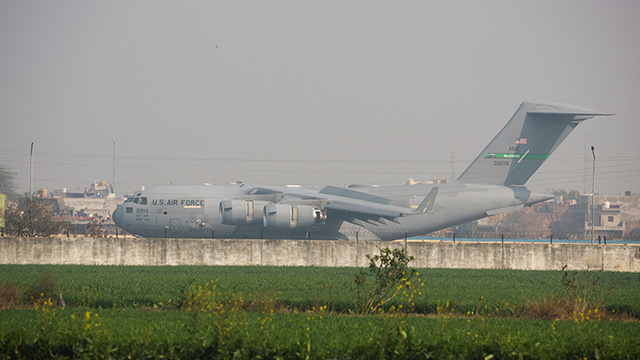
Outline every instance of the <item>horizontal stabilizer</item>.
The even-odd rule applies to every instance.
[[[434,203],[438,192],[439,187],[434,187],[427,195],[423,200],[416,210],[413,212],[418,214],[423,213],[431,213],[433,208]]]
[[[521,210],[524,206],[524,204],[519,204],[521,205],[517,205],[508,207],[485,211],[486,216],[491,216],[500,214],[510,212]]]

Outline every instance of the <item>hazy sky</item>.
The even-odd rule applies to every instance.
[[[599,192],[616,195],[626,190],[640,192],[640,1],[585,1],[386,1],[100,1],[0,1],[0,163],[14,168],[21,193],[29,189],[29,145],[34,142],[34,188],[82,190],[94,180],[112,180],[113,137],[116,141],[116,190],[121,194],[166,184],[226,184],[236,180],[266,184],[341,185],[352,183],[397,184],[410,177],[417,179],[449,178],[453,169],[459,175],[508,120],[522,101],[533,99],[569,103],[619,115],[592,119],[580,125],[528,183],[535,190],[591,188],[591,145],[596,146],[597,164],[596,186]]]

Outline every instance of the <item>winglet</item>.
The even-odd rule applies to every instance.
[[[417,209],[413,212],[419,214],[424,213],[428,213],[432,212],[433,207],[438,191],[439,187],[434,187],[427,195],[420,204]]]

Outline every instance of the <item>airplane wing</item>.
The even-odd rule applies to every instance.
[[[327,186],[318,192],[301,189],[295,189],[284,187],[278,187],[260,186],[253,192],[256,194],[278,193],[282,194],[282,198],[280,202],[288,204],[308,204],[313,202],[322,207],[322,210],[343,211],[348,213],[352,213],[380,217],[391,218],[391,219],[410,214],[415,212],[411,209],[393,205],[389,205],[390,199],[354,190],[332,186]],[[437,192],[432,190],[427,196],[421,205],[418,209],[422,213],[428,210],[421,206],[427,201],[430,211]]]

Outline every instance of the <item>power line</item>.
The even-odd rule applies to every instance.
[[[136,155],[117,155],[115,160],[142,160],[147,161],[210,162],[269,162],[292,163],[345,163],[349,164],[356,163],[430,163],[451,164],[451,159],[445,160],[434,160],[422,159],[418,160],[396,159],[353,159],[349,160],[341,159],[279,159],[257,158],[240,158],[218,157],[188,157],[166,156]],[[50,153],[36,153],[37,156],[71,158],[100,159],[111,160],[113,155],[100,154]],[[605,161],[640,160],[640,156],[634,156],[624,155],[616,156],[604,157],[599,161]],[[21,156],[26,156],[29,154],[22,151],[0,150],[0,155]],[[552,158],[547,162],[575,162],[580,158],[567,157],[565,158]],[[456,164],[467,164],[471,162],[471,159],[458,159],[453,162]]]

